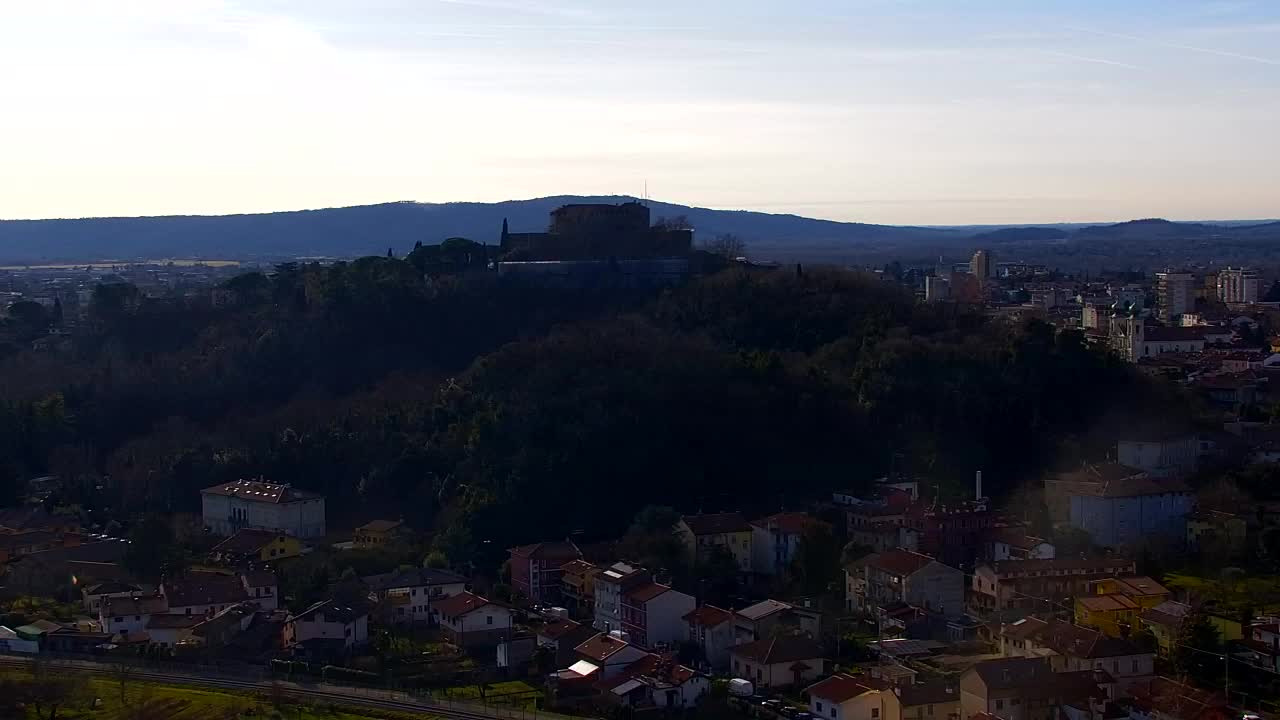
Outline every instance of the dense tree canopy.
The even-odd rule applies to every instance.
[[[974,470],[985,470],[989,492],[1000,497],[1054,464],[1063,439],[1083,432],[1113,406],[1140,406],[1153,396],[1145,382],[1116,360],[1086,347],[1081,336],[1034,322],[1018,327],[916,302],[908,292],[865,274],[797,268],[772,271],[727,270],[671,290],[542,290],[504,286],[485,268],[485,247],[460,240],[416,249],[405,259],[373,257],[325,266],[288,264],[228,281],[231,302],[210,305],[151,302],[119,283],[95,291],[88,324],[67,352],[36,357],[25,351],[0,362],[0,497],[15,495],[17,479],[50,472],[78,480],[58,499],[115,513],[197,511],[201,486],[261,475],[326,494],[333,526],[390,512],[436,534],[434,548],[453,565],[494,560],[503,547],[551,537],[616,538],[646,504],[686,511],[733,509],[764,513],[864,483],[896,466],[928,476],[947,493],[966,493]]]

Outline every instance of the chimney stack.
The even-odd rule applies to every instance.
[[[982,483],[982,470],[977,470],[975,478],[975,500],[980,501],[984,498]]]

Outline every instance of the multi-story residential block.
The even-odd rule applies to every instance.
[[[278,531],[304,539],[322,537],[326,531],[324,498],[317,494],[297,489],[289,485],[249,480],[240,480],[202,490],[203,522],[215,535],[230,536],[238,530],[246,528]]]
[[[1168,599],[1169,591],[1152,579],[1145,577],[1105,578],[1089,583],[1087,594],[1076,597],[1074,611],[1076,623],[1099,630],[1112,637],[1127,637],[1138,629],[1138,622],[1143,612],[1158,606]]]
[[[1089,709],[1094,701],[1100,703],[1108,699],[1108,690],[1098,683],[1107,683],[1107,677],[1092,670],[1077,672],[1054,672],[1048,661],[1038,658],[1012,658],[978,662],[962,674],[960,681],[961,717],[992,717],[1004,720],[1056,720],[1065,706],[1079,705]]]
[[[1077,528],[1088,532],[1094,543],[1108,547],[1125,547],[1137,545],[1145,537],[1157,535],[1179,539],[1185,537],[1186,515],[1194,508],[1194,496],[1184,482],[1173,478],[1157,478],[1137,469],[1119,465],[1097,465],[1045,480],[1045,491],[1051,514]]]
[[[445,570],[426,568],[416,568],[407,570],[366,577],[362,580],[378,603],[374,612],[385,622],[396,624],[407,623],[428,623],[434,620],[436,605],[444,599],[466,591],[467,578]]]
[[[1194,434],[1175,433],[1173,434],[1159,434],[1121,439],[1117,444],[1117,459],[1120,465],[1140,470],[1154,477],[1171,477],[1185,475],[1195,469],[1200,452],[1201,443],[1199,438]]]
[[[1047,659],[1054,672],[1070,672],[1092,670],[1103,670],[1113,678],[1121,691],[1136,682],[1148,679],[1154,675],[1154,653],[1143,650],[1130,641],[1106,635],[1098,630],[1056,620],[1045,621],[1035,617],[1028,617],[1002,627],[999,638],[1001,654],[1007,658],[1022,657]]]
[[[862,592],[854,595],[851,609],[875,614],[878,609],[898,603],[904,603],[943,617],[957,617],[965,612],[965,584],[963,571],[941,563],[928,555],[902,550],[892,550],[865,556],[845,571],[854,576],[861,572]]]
[[[562,588],[562,568],[567,564],[582,557],[579,548],[570,541],[536,543],[509,549],[511,580],[513,590],[534,603],[555,604],[560,603]]]
[[[1232,304],[1253,304],[1258,302],[1260,295],[1261,279],[1256,271],[1244,268],[1227,268],[1218,272],[1217,277],[1217,291],[1218,299],[1222,302]]]
[[[674,590],[666,585],[649,582],[626,589],[620,594],[621,628],[629,637],[629,642],[641,648],[651,649],[660,645],[673,647],[688,637],[684,617],[696,608],[696,600],[691,596]]]
[[[705,605],[685,615],[683,619],[687,624],[688,631],[687,642],[698,647],[704,660],[712,670],[720,672],[727,668],[729,663],[729,651],[736,643],[734,616],[733,612],[709,605]]]
[[[1166,271],[1156,274],[1156,289],[1158,314],[1161,320],[1168,322],[1184,314],[1194,310],[1195,290],[1193,277],[1190,273]]]
[[[961,720],[961,709],[959,688],[957,683],[951,680],[932,680],[920,683],[904,683],[896,686],[893,694],[897,701],[898,708],[895,712],[892,707],[893,698],[890,699],[890,710],[889,719],[898,718],[902,720]]]
[[[596,597],[593,624],[598,631],[607,633],[616,630],[622,630],[622,597],[627,591],[653,583],[653,575],[646,569],[620,562],[609,566],[596,575]]]
[[[752,570],[752,527],[741,513],[732,512],[682,516],[675,529],[685,547],[690,561],[695,567],[706,564],[714,553],[724,551],[732,557],[739,570],[745,573]]]
[[[981,617],[990,617],[997,614],[1010,616],[1011,621],[1030,612],[1051,611],[1071,602],[1075,596],[1087,593],[1090,581],[1133,574],[1136,566],[1132,560],[1119,558],[1089,559],[1060,558],[1052,560],[1005,561],[982,564],[974,572],[969,595],[969,611]]]
[[[561,567],[561,600],[569,611],[577,618],[593,618],[595,597],[595,579],[603,571],[599,567],[584,560],[574,560]]]
[[[804,536],[811,528],[823,528],[830,530],[829,524],[811,517],[807,513],[793,512],[783,512],[751,522],[752,537],[750,542],[752,562],[751,567],[753,572],[767,576],[776,576],[784,574],[788,571]]]

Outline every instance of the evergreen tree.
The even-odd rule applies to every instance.
[[[1174,645],[1171,649],[1171,658],[1173,665],[1179,673],[1184,674],[1201,686],[1212,687],[1220,685],[1223,669],[1223,659],[1214,655],[1222,651],[1219,632],[1210,621],[1208,613],[1202,605],[1197,605],[1191,609],[1183,619],[1174,638]]]

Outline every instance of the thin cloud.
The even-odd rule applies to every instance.
[[[1123,62],[1056,51],[1040,50],[1041,53],[1049,56],[1083,62],[1107,65],[1112,66],[1121,67],[1134,70],[1142,70],[1143,68],[1139,66]]]
[[[1280,66],[1280,60],[1209,48],[1166,42],[1127,34],[1076,27],[1070,27],[1074,31],[1100,36],[1121,39],[1164,47],[1254,62],[1274,66]]]

